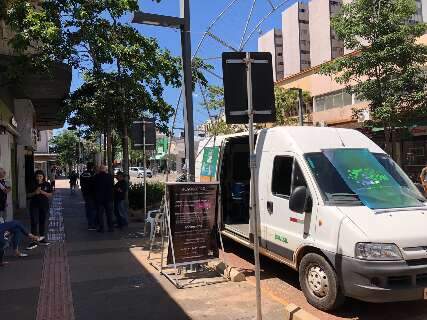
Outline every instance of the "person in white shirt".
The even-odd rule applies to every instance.
[[[5,222],[7,217],[6,216],[7,196],[11,189],[9,185],[5,179],[6,173],[5,169],[0,167],[0,223],[4,223]]]

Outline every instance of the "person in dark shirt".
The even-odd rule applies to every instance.
[[[38,169],[35,173],[35,178],[34,185],[31,191],[28,195],[30,199],[30,206],[29,204],[31,223],[31,233],[35,235],[39,234],[40,240],[37,244],[37,242],[33,242],[26,248],[29,250],[36,248],[38,244],[47,245],[49,244],[46,239],[45,232],[46,222],[48,217],[49,211],[49,200],[52,195],[52,189],[50,183],[47,182],[44,172]]]
[[[10,187],[5,180],[6,172],[3,168],[0,168],[0,223],[1,223],[5,222],[7,217],[6,216],[7,196],[11,189]]]
[[[71,194],[75,194],[75,191],[77,187],[78,174],[73,170],[70,174],[69,178],[69,182],[70,186]]]
[[[21,223],[15,220],[14,220],[0,224],[0,266],[4,265],[3,259],[4,255],[4,250],[8,242],[10,242],[14,251],[15,256],[20,257],[25,257],[29,255],[20,252],[19,249],[20,240],[23,235],[27,237],[36,242],[40,239],[38,237],[30,233],[28,233]]]
[[[122,228],[128,225],[128,214],[125,201],[126,193],[128,189],[128,185],[123,172],[119,171],[116,175],[117,182],[114,186],[114,211],[116,219],[117,227]]]
[[[104,232],[104,211],[106,216],[108,231],[110,232],[114,231],[113,226],[112,213],[113,215],[113,176],[108,172],[108,168],[104,165],[99,166],[99,173],[95,175],[94,181],[95,193],[95,200],[97,208],[98,220],[99,226],[97,230],[99,232]]]
[[[85,202],[85,206],[86,214],[88,225],[88,231],[96,230],[97,224],[97,210],[95,202],[95,193],[94,180],[95,172],[93,163],[89,162],[86,167],[86,169],[80,176],[80,182],[82,194]]]

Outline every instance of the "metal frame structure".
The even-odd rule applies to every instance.
[[[197,265],[202,265],[215,260],[221,260],[226,264],[225,254],[222,236],[220,230],[219,224],[217,224],[217,230],[219,237],[221,248],[224,254],[222,259],[218,258],[182,263],[176,263],[173,240],[172,236],[170,220],[169,197],[168,192],[165,190],[164,212],[162,224],[160,228],[161,238],[161,246],[160,250],[161,254],[160,260],[160,264],[156,264],[151,257],[153,250],[154,243],[156,239],[155,234],[150,240],[150,247],[147,259],[149,263],[172,283],[176,288],[181,289],[189,287],[180,283],[180,279],[178,277],[182,272],[182,267]],[[164,265],[165,253],[165,242],[170,245],[173,261],[172,265]],[[226,276],[221,274],[223,279],[215,281],[191,284],[191,286],[209,285],[224,282],[229,280]],[[173,268],[174,272],[172,275],[164,271],[166,268]],[[167,230],[163,227],[167,225]],[[210,183],[202,183],[206,185]],[[166,230],[168,234],[164,234]]]

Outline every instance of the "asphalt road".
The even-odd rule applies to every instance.
[[[367,303],[351,299],[347,299],[343,307],[331,313],[327,313],[317,310],[307,303],[304,296],[299,287],[298,273],[290,268],[265,257],[261,257],[261,263],[262,275],[261,273],[263,295],[267,295],[284,303],[294,303],[312,314],[322,320],[354,319],[359,320],[400,320],[404,319],[417,320],[427,320],[427,301],[403,302],[396,303],[378,304]],[[255,283],[253,268],[253,254],[251,250],[245,247],[224,238],[225,251],[227,252],[226,258],[226,262],[234,266],[241,268],[246,269],[247,281]]]

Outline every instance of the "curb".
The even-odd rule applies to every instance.
[[[285,309],[285,320],[318,320],[320,319],[316,317],[305,311],[299,307],[293,304],[288,304]]]
[[[229,279],[233,282],[238,282],[245,281],[246,277],[243,272],[239,271],[237,268],[228,266],[223,262],[215,262],[210,265],[217,271],[217,272],[221,274],[225,277]]]

